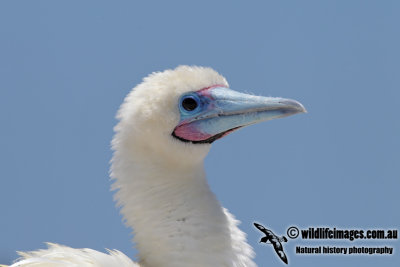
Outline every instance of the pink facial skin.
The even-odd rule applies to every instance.
[[[187,118],[186,120],[182,120],[177,126],[174,131],[174,134],[178,137],[188,141],[201,141],[206,140],[212,137],[214,135],[204,132],[195,125],[197,124],[189,123],[188,122]],[[209,98],[209,99],[213,100],[213,98],[211,94],[211,90],[214,88],[219,87],[225,87],[227,86],[221,84],[217,84],[217,85],[210,86],[196,91],[196,93],[203,97]],[[207,108],[211,108],[214,106],[212,105],[211,105]]]
[[[197,93],[203,96],[207,97],[211,99],[213,99],[211,95],[210,90],[217,87],[226,87],[226,86],[221,84],[217,84],[217,85],[210,86],[199,90],[195,93]]]
[[[213,134],[204,133],[199,130],[194,126],[190,124],[185,124],[180,126],[179,126],[175,129],[174,134],[178,137],[183,139],[187,141],[199,142],[204,141],[210,141],[210,143],[227,135],[240,128],[242,127],[237,127],[226,131],[221,133],[212,135]]]
[[[181,124],[176,127],[174,133],[177,136],[183,139],[190,141],[201,141],[206,140],[212,137],[212,135],[210,134],[201,132],[201,130],[197,129],[195,125],[188,123],[190,124]]]

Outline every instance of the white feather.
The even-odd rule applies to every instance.
[[[19,254],[22,258],[21,260],[12,265],[12,267],[29,267],[33,266],[48,267],[62,267],[71,266],[90,267],[94,266],[103,267],[117,266],[130,267],[138,267],[140,266],[134,263],[124,254],[117,250],[109,250],[108,254],[89,249],[75,249],[55,244],[48,243],[48,249],[31,252],[19,252]]]

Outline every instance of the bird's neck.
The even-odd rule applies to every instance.
[[[114,188],[118,190],[116,194],[116,199],[121,206],[121,211],[128,225],[134,229],[134,240],[139,253],[140,264],[144,267],[169,266],[255,266],[251,260],[253,252],[250,246],[246,242],[245,234],[239,230],[237,226],[238,222],[222,207],[210,189],[206,180],[202,162],[198,164],[182,166],[172,166],[140,157],[119,156],[117,151],[113,160],[112,174],[115,179]]]

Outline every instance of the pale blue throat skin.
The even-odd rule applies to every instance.
[[[304,106],[297,101],[283,98],[267,97],[257,96],[241,93],[222,86],[215,86],[197,91],[183,94],[179,100],[180,122],[175,128],[172,135],[182,141],[196,143],[210,143],[239,128],[260,122],[306,112]]]

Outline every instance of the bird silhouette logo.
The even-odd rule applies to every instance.
[[[286,255],[283,250],[283,247],[281,242],[286,242],[288,241],[286,237],[285,236],[279,237],[272,232],[272,231],[257,223],[254,223],[255,227],[265,234],[265,236],[261,238],[260,243],[272,244],[275,250],[275,251],[279,257],[284,263],[288,264],[288,260]]]

